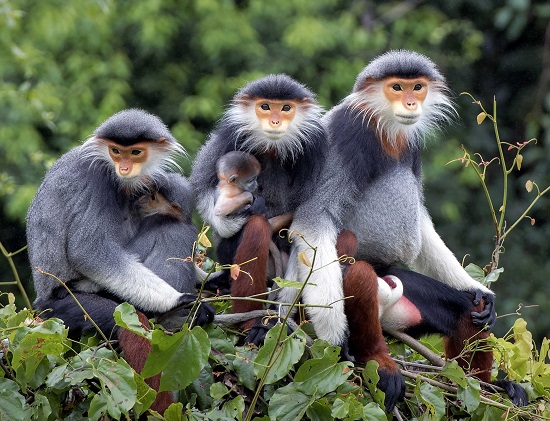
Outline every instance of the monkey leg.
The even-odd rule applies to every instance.
[[[148,356],[152,349],[150,341],[126,329],[119,329],[119,345],[123,352],[124,358],[129,365],[138,373],[142,371]],[[145,382],[158,393],[150,409],[160,413],[162,415],[171,404],[175,402],[172,395],[169,391],[158,392],[158,391],[160,386],[161,374],[160,373],[152,377],[145,379]],[[138,316],[143,328],[149,330],[149,322],[146,316],[142,313],[137,311]]]
[[[271,229],[269,224],[264,215],[252,215],[243,228],[241,239],[236,251],[233,262],[240,265],[247,262],[241,269],[236,279],[231,282],[231,297],[248,297],[254,295],[262,294],[267,292],[266,275],[267,277],[267,268],[271,238]],[[263,303],[247,300],[232,300],[232,311],[235,313],[240,313],[263,309]],[[252,319],[240,324],[241,329],[251,329],[257,322],[258,320]]]
[[[469,312],[465,312],[459,317],[456,329],[445,338],[445,352],[447,359],[452,359],[456,358],[458,363],[463,369],[471,371],[476,377],[485,382],[491,382],[491,373],[493,358],[493,353],[491,349],[488,349],[485,341],[490,335],[488,331],[475,326],[472,322],[471,317]],[[479,339],[477,347],[480,348],[471,352],[463,352],[467,341],[470,343]],[[481,311],[484,304],[480,303],[473,311]]]
[[[378,293],[378,278],[374,270],[367,262],[357,261],[347,269],[344,275],[344,292],[346,297],[350,297],[345,300],[345,310],[349,325],[350,332],[349,343],[350,352],[358,362],[365,363],[370,360],[376,360],[379,365],[378,371],[380,378],[378,386],[385,394],[385,407],[387,412],[391,411],[398,400],[403,400],[405,389],[405,383],[397,365],[389,355],[389,350],[384,338],[379,318]]]

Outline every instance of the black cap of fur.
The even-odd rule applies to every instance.
[[[95,137],[111,140],[123,146],[129,146],[142,141],[155,141],[162,138],[175,143],[176,139],[172,135],[169,130],[159,117],[140,109],[128,109],[119,112],[113,115],[100,125],[94,132]]]
[[[237,100],[245,96],[253,98],[263,98],[273,100],[297,100],[308,99],[314,102],[315,96],[306,86],[296,81],[285,74],[272,74],[259,79],[250,83],[244,87],[236,94],[235,99]]]
[[[424,76],[431,80],[445,82],[445,78],[439,71],[435,63],[427,57],[421,54],[412,51],[402,50],[391,50],[379,56],[369,63],[357,77],[354,87],[354,92],[363,88],[365,79],[371,79],[380,80],[390,76],[411,79]]]

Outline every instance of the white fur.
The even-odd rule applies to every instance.
[[[124,274],[124,279],[120,279],[120,274],[114,273],[106,278],[102,278],[102,287],[114,294],[121,297],[145,311],[164,312],[173,308],[179,303],[179,299],[183,294],[179,292],[158,276],[142,264],[137,259],[128,261],[126,267],[120,271]]]
[[[334,345],[341,345],[344,341],[348,332],[347,319],[344,312],[344,296],[342,280],[342,273],[335,247],[337,233],[332,224],[319,221],[325,228],[322,232],[318,230],[306,230],[305,226],[301,226],[296,222],[292,224],[290,231],[302,234],[308,243],[317,248],[317,252],[314,261],[313,252],[304,240],[293,234],[291,238],[293,242],[293,248],[289,259],[288,268],[285,279],[306,281],[312,269],[298,261],[298,255],[304,250],[313,266],[313,271],[303,292],[303,302],[307,304],[330,305],[332,308],[308,307],[307,312],[318,337]],[[283,292],[283,296],[288,297],[291,293]]]
[[[95,137],[91,137],[82,144],[82,158],[85,160],[90,160],[90,169],[99,166],[98,171],[106,171],[112,175],[113,182],[122,189],[131,194],[147,191],[151,182],[164,179],[167,170],[174,169],[181,170],[176,161],[176,156],[186,156],[185,149],[179,143],[166,141],[162,146],[156,147],[153,145],[149,149],[148,159],[143,165],[139,176],[131,178],[123,178],[118,176],[104,140]]]
[[[378,277],[378,294],[379,316],[380,317],[393,306],[396,304],[403,295],[403,287],[402,283],[398,277],[391,275],[387,275],[396,283],[396,287],[392,288],[384,279]]]
[[[417,258],[413,261],[408,263],[412,269],[436,279],[440,280],[450,286],[462,290],[473,290],[478,289],[490,294],[495,294],[493,292],[469,276],[437,233],[427,210],[423,206],[420,216],[420,223],[422,240],[421,245],[421,250]]]
[[[255,113],[255,106],[253,101],[240,101],[236,100],[230,107],[226,113],[226,117],[239,128],[236,138],[244,138],[245,140],[242,145],[241,150],[260,154],[274,151],[279,158],[283,162],[287,160],[294,161],[303,154],[305,143],[315,138],[318,133],[321,129],[318,123],[322,110],[320,106],[310,103],[298,105],[294,118],[286,132],[281,137],[273,139],[265,134]]]
[[[366,90],[357,91],[350,94],[346,100],[349,107],[357,111],[357,118],[362,118],[362,122],[366,127],[374,117],[377,122],[376,130],[379,136],[384,135],[386,141],[395,144],[400,133],[404,134],[411,146],[415,146],[424,140],[426,135],[437,129],[444,123],[448,123],[458,115],[447,93],[448,90],[443,82],[430,81],[426,98],[422,105],[423,112],[418,120],[413,124],[403,124],[396,119],[391,105],[387,100],[383,92],[383,81],[374,84],[370,84]],[[363,110],[368,110],[367,114]]]

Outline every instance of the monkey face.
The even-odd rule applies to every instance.
[[[130,146],[123,146],[111,141],[110,140],[107,144],[108,151],[115,168],[117,175],[122,178],[135,178],[141,175],[143,165],[147,161],[149,153],[149,142],[139,142]]]
[[[384,86],[384,95],[391,105],[392,110],[396,120],[400,123],[406,125],[410,125],[414,124],[420,119],[423,110],[422,105],[428,93],[428,80],[424,78],[409,79],[397,78],[391,78],[385,79]]]
[[[263,131],[266,136],[271,139],[277,139],[283,136],[291,125],[296,113],[296,103],[293,101],[285,101],[260,99],[256,101],[255,108],[256,115],[261,125]]]

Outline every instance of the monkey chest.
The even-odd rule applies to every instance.
[[[373,262],[391,263],[398,262],[407,262],[414,259],[420,251],[421,244],[420,221],[420,213],[423,203],[421,185],[412,172],[398,169],[377,179],[368,185],[360,195],[356,206],[344,223],[348,225],[347,228],[356,233],[359,242],[358,258]]]

